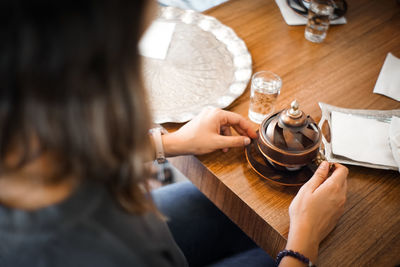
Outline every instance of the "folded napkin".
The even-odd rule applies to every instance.
[[[400,170],[400,118],[398,117],[392,117],[389,132],[391,150],[392,150],[393,157],[399,167],[399,172]]]
[[[375,119],[363,117],[355,115],[332,111],[331,114],[331,130],[332,152],[337,155],[343,156],[358,161],[394,167],[399,167],[392,153],[399,153],[399,150],[392,152],[390,138],[390,131],[391,125],[393,122],[393,132],[397,133],[397,135],[392,137],[397,147],[400,143],[400,124],[397,117],[393,117],[392,123],[379,121]]]
[[[373,92],[379,94],[385,95],[398,101],[400,101],[400,59],[396,57],[392,54],[388,53],[379,75]]]
[[[175,27],[175,23],[166,22],[158,21],[157,20],[152,23],[143,36],[139,42],[139,53],[143,56],[158,59],[164,60],[166,58],[169,47]]]
[[[287,4],[287,0],[275,0],[275,1],[278,6],[285,21],[288,25],[306,25],[307,23],[307,18],[297,13]],[[346,18],[342,17],[337,19],[330,22],[332,24],[346,24],[347,22]]]

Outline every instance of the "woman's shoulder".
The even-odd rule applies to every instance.
[[[3,244],[8,246],[7,252],[0,250],[0,266],[35,266],[36,261],[38,266],[166,266],[185,266],[184,258],[172,239],[165,223],[154,214],[136,215],[125,212],[112,198],[104,186],[97,184],[86,183],[62,203],[34,212],[28,212],[8,210],[8,220],[4,219],[0,222],[0,235],[4,235]]]

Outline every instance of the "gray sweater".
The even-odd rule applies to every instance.
[[[105,267],[116,266],[120,267],[131,266],[187,266],[186,260],[174,241],[165,223],[157,218],[154,214],[148,214],[144,216],[137,216],[124,212],[111,197],[104,186],[92,183],[86,183],[62,203],[32,212],[10,209],[0,205],[0,266],[5,267],[73,267]]]

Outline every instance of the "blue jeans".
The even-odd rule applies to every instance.
[[[162,188],[153,191],[153,197],[159,209],[168,219],[168,225],[176,242],[184,254],[190,266],[213,266],[217,267],[222,266],[274,266],[274,262],[272,258],[261,249],[210,201],[190,182],[181,182],[162,187]]]

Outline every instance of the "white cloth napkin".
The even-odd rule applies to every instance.
[[[175,23],[166,22],[158,21],[157,20],[152,23],[143,36],[139,42],[139,53],[143,56],[158,59],[164,60],[166,58],[169,47],[175,27]]]
[[[391,148],[393,157],[396,162],[400,172],[400,118],[398,117],[392,117],[392,118],[389,131],[390,143]]]
[[[332,130],[331,128],[332,151],[334,154],[342,156],[358,161],[389,166],[398,168],[399,166],[393,156],[389,138],[391,123],[380,121],[355,115],[332,111],[331,116]],[[400,135],[400,129],[398,127],[396,132]],[[400,142],[400,138],[395,139]]]
[[[275,0],[275,1],[279,8],[284,19],[287,24],[292,26],[295,25],[306,25],[307,23],[307,18],[297,13],[291,9],[288,5],[286,0]],[[346,24],[347,22],[346,18],[345,17],[341,17],[341,18],[334,20],[329,23],[333,24]]]
[[[400,59],[396,57],[392,54],[388,53],[379,75],[373,92],[378,94],[382,94],[398,101],[400,101]]]

